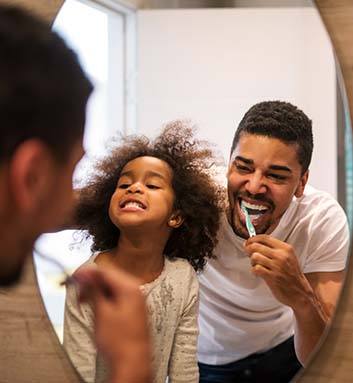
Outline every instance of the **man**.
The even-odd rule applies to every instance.
[[[215,260],[210,261],[200,279],[201,290],[199,351],[200,371],[200,382],[206,383],[213,382],[288,382],[307,360],[323,333],[334,311],[342,284],[349,243],[347,221],[343,211],[335,200],[326,193],[314,189],[307,184],[313,147],[311,122],[303,112],[289,103],[273,101],[256,104],[245,115],[236,131],[232,146],[227,178],[229,205],[220,230]],[[249,214],[257,235],[249,238],[244,210]]]
[[[1,227],[0,286],[9,286],[19,279],[26,256],[31,253],[36,238],[42,233],[57,227],[65,221],[73,203],[72,176],[75,166],[83,154],[82,142],[85,119],[86,103],[92,91],[92,85],[83,72],[74,53],[65,45],[64,41],[45,24],[22,10],[10,7],[2,6],[0,10],[0,171],[0,223]],[[150,377],[148,331],[146,325],[146,315],[144,303],[136,281],[123,273],[86,269],[76,274],[76,279],[81,288],[82,298],[92,301],[96,316],[96,343],[112,367],[111,382],[148,382]]]

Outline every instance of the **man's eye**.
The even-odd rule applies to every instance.
[[[273,179],[277,181],[282,181],[286,180],[287,177],[282,175],[274,174],[268,174],[268,177]]]
[[[247,173],[251,172],[251,169],[248,167],[243,165],[235,164],[236,169],[240,172],[243,173]]]

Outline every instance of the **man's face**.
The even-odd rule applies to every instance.
[[[302,173],[301,166],[298,161],[296,145],[288,145],[277,139],[259,135],[243,133],[240,137],[239,141],[231,156],[228,172],[228,193],[229,203],[228,220],[236,234],[244,238],[249,238],[245,223],[245,216],[240,206],[244,206],[248,211],[257,234],[271,233],[279,223],[280,219],[288,207],[294,196],[298,197],[302,196],[309,172]]]
[[[73,148],[66,162],[60,163],[54,160],[50,170],[53,176],[48,180],[48,184],[51,186],[43,197],[43,201],[39,209],[37,214],[41,223],[42,227],[39,228],[39,234],[50,231],[59,229],[68,219],[70,214],[73,210],[74,204],[73,181],[73,173],[84,152],[81,139]]]
[[[24,188],[23,193],[27,199],[25,203],[15,205],[14,212],[14,233],[9,232],[9,236],[14,235],[16,240],[14,245],[9,249],[1,249],[6,253],[0,254],[0,286],[6,286],[14,284],[20,278],[26,258],[31,251],[35,241],[41,233],[57,229],[66,221],[73,207],[73,197],[72,176],[77,163],[83,155],[82,140],[78,141],[65,161],[60,163],[51,156],[47,150],[43,151],[41,159],[46,165],[42,167],[38,167],[36,173],[28,171],[34,178],[38,179],[38,184],[43,186],[38,186],[33,193],[32,198],[27,198],[31,191]],[[21,173],[16,173],[13,177],[20,177]]]
[[[84,152],[81,139],[73,148],[66,162],[62,163],[54,162],[52,165],[52,171],[54,176],[51,180],[51,191],[49,188],[47,195],[47,199],[43,200],[43,208],[46,204],[46,211],[37,213],[43,218],[42,227],[39,234],[53,230],[58,230],[67,220],[74,207],[74,197],[72,180],[74,171]]]

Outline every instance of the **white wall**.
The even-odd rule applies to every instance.
[[[200,126],[202,136],[218,144],[228,160],[228,152],[235,129],[243,115],[250,106],[259,101],[277,99],[289,101],[301,108],[313,121],[315,147],[310,178],[310,183],[336,196],[336,96],[334,60],[329,41],[316,9],[307,7],[297,8],[253,8],[174,10],[148,10],[138,11],[138,100],[138,128],[149,135],[158,132],[162,124],[170,120],[180,118],[190,118]]]

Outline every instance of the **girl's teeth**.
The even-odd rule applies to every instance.
[[[125,207],[135,207],[142,208],[142,207],[139,203],[135,202],[129,202],[125,204]]]

